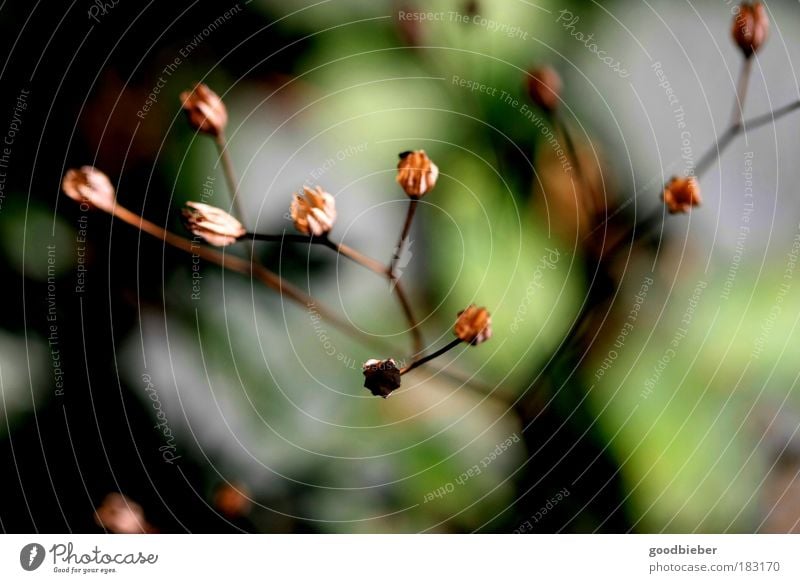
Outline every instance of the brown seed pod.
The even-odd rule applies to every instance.
[[[671,214],[684,213],[690,211],[692,207],[701,205],[702,202],[698,183],[695,177],[673,177],[665,187],[662,195],[662,199],[666,205]]]
[[[395,360],[390,358],[385,360],[371,359],[364,363],[363,368],[363,373],[365,377],[364,386],[370,390],[372,394],[381,397],[386,398],[401,385],[401,376]]]
[[[196,130],[216,137],[223,133],[227,124],[228,116],[226,107],[219,96],[206,85],[201,83],[190,91],[185,91],[180,94],[180,99],[190,125]]]
[[[529,71],[527,79],[527,88],[530,99],[544,111],[551,112],[555,110],[559,104],[562,87],[562,82],[558,73],[552,67],[544,66]]]
[[[433,163],[424,150],[417,150],[404,152],[399,154],[400,160],[398,164],[396,180],[410,198],[420,198],[434,188],[438,177],[438,167]]]
[[[761,48],[768,36],[769,28],[769,19],[764,5],[760,2],[742,2],[733,20],[732,33],[733,39],[742,51],[746,59],[750,57]]]
[[[458,314],[458,318],[454,327],[454,333],[459,339],[472,345],[477,345],[490,339],[492,335],[491,321],[491,317],[488,311],[484,308],[471,305]]]

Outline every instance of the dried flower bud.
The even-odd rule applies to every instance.
[[[734,40],[741,50],[746,58],[750,57],[763,45],[767,38],[769,29],[769,19],[765,8],[761,2],[743,2],[739,7],[733,21],[732,34]]]
[[[423,22],[418,18],[406,18],[402,15],[415,14],[419,13],[419,9],[412,5],[404,4],[399,6],[397,24],[397,30],[400,36],[406,45],[413,47],[420,46],[423,42],[424,37]]]
[[[304,234],[311,235],[318,237],[325,235],[332,229],[336,218],[335,200],[333,196],[318,186],[314,189],[304,186],[304,195],[295,193],[290,209],[292,219],[297,230]]]
[[[100,506],[95,510],[95,522],[101,527],[112,533],[119,534],[139,534],[155,532],[153,527],[146,521],[142,507],[131,499],[119,493],[114,492],[107,495]]]
[[[702,202],[700,194],[700,189],[697,180],[693,177],[673,177],[665,187],[662,195],[662,199],[671,214],[688,212],[694,206],[699,206]]]
[[[454,333],[462,341],[473,345],[477,345],[490,339],[492,335],[491,321],[491,317],[488,311],[484,308],[472,305],[458,313],[458,318],[454,327]]]
[[[190,201],[186,203],[188,207],[183,209],[183,213],[187,228],[196,236],[200,237],[210,244],[216,246],[226,246],[236,242],[240,238],[246,234],[246,230],[238,220],[223,210],[209,205]]]
[[[400,158],[396,180],[410,198],[420,198],[434,188],[438,177],[439,170],[423,150],[407,151],[399,154]]]
[[[386,398],[401,385],[401,376],[395,360],[391,359],[384,360],[370,359],[363,366],[363,373],[365,377],[364,386],[370,390],[373,395],[380,396]]]
[[[530,99],[543,110],[550,112],[554,111],[558,105],[562,88],[562,82],[560,76],[552,67],[546,66],[528,71],[527,88]]]
[[[224,130],[227,124],[228,116],[226,107],[219,96],[206,85],[201,83],[192,90],[182,92],[179,97],[190,124],[195,130],[215,136],[219,136]]]
[[[214,506],[223,514],[232,518],[243,516],[249,512],[251,505],[249,495],[245,487],[240,484],[223,483],[216,491],[214,495]]]
[[[70,169],[65,175],[62,181],[62,190],[73,200],[90,205],[91,207],[110,212],[113,206],[115,198],[115,189],[107,176],[102,172],[91,166],[84,166],[79,169]]]

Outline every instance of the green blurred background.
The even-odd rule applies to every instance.
[[[627,228],[660,206],[660,186],[699,158],[727,126],[742,57],[729,38],[733,4],[657,2],[433,1],[423,4],[340,0],[284,3],[258,0],[238,4],[116,6],[93,22],[82,8],[42,9],[11,1],[0,10],[8,57],[3,76],[9,125],[20,90],[31,91],[12,150],[0,216],[5,312],[0,330],[1,446],[7,484],[0,511],[4,531],[96,531],[93,512],[108,492],[120,491],[143,506],[148,521],[162,531],[343,532],[785,532],[799,529],[800,403],[796,395],[798,300],[793,279],[798,243],[796,116],[741,136],[701,180],[704,205],[687,216],[660,216],[655,230],[631,235]],[[193,260],[99,213],[88,216],[85,291],[77,291],[82,211],[57,191],[64,169],[90,163],[110,174],[121,204],[181,234],[180,207],[207,189],[207,203],[231,209],[213,140],[193,132],[181,114],[178,94],[199,80],[221,94],[230,112],[228,138],[241,183],[244,224],[258,232],[293,232],[287,211],[293,191],[317,183],[335,195],[339,217],[332,237],[386,262],[391,258],[408,202],[394,179],[398,151],[424,148],[441,169],[439,183],[421,203],[403,276],[431,350],[449,342],[456,313],[472,302],[488,307],[493,317],[494,338],[479,347],[459,348],[405,378],[402,389],[384,402],[364,390],[360,364],[370,358],[408,358],[409,339],[387,282],[323,249],[256,243],[257,259],[396,350],[393,354],[356,342],[255,281]],[[800,17],[793,2],[770,1],[771,38],[755,61],[745,113],[749,118],[798,99],[794,70]],[[527,70],[546,63],[564,78],[560,116],[573,136],[585,181],[566,173],[545,133],[552,124],[526,97]],[[143,378],[151,379],[180,459],[166,461],[164,432]],[[221,509],[217,493],[230,483],[247,499],[234,512]],[[658,62],[686,115],[681,128],[653,64]],[[151,110],[137,117],[161,76],[165,80]],[[628,74],[615,73],[588,45],[592,42]],[[63,372],[63,392],[56,385],[54,349]],[[603,251],[621,239],[621,249],[610,259]],[[406,20],[406,14],[434,14],[434,20]],[[464,383],[440,372],[441,367],[470,379]]]

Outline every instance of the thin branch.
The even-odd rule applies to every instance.
[[[215,140],[223,170],[223,172],[231,200],[231,206],[234,214],[240,221],[245,222],[245,218],[242,209],[239,193],[239,181],[229,152],[227,139],[223,131],[220,131]],[[256,263],[255,247],[252,241],[248,245],[249,254],[254,263]]]
[[[755,129],[773,122],[782,117],[800,108],[800,99],[785,106],[748,120],[743,120],[743,112],[752,65],[748,57],[743,65],[737,88],[736,101],[730,125],[700,158],[695,168],[694,175],[699,179],[712,165],[718,161],[721,155],[738,134],[748,129]],[[664,214],[664,206],[659,206],[649,213],[629,230],[615,243],[611,245],[605,257],[612,259],[628,240],[633,238],[637,231],[644,232],[645,236]],[[574,344],[579,336],[579,332],[589,315],[589,309],[582,309],[564,340],[548,363],[545,368],[549,367],[567,354],[570,346]]]
[[[392,277],[389,269],[378,261],[344,244],[331,241],[327,236],[317,237],[295,234],[270,234],[246,233],[239,240],[248,239],[262,241],[299,243],[324,245],[360,265],[389,280],[393,290],[400,304],[412,334],[414,357],[424,350],[424,342],[412,311],[410,302],[404,288],[398,279]]]
[[[418,204],[418,198],[411,198],[409,204],[405,220],[398,244],[395,251],[386,273],[389,277],[390,283],[400,302],[412,334],[414,351],[415,356],[421,354],[424,349],[424,342],[421,333],[418,328],[418,324],[412,310],[410,302],[402,286],[399,281],[399,276],[396,271],[397,265],[403,248],[408,237]]]
[[[231,199],[232,207],[235,215],[241,220],[243,220],[243,215],[240,202],[238,181],[231,157],[229,153],[227,141],[223,132],[220,132],[215,139],[216,146],[217,146],[224,175]]]
[[[241,240],[251,240],[271,242],[279,242],[311,244],[316,244],[325,246],[346,257],[356,263],[384,277],[388,274],[385,266],[376,260],[369,257],[344,244],[332,242],[327,236],[317,237],[299,234],[264,234],[248,232],[239,238]]]
[[[786,115],[800,108],[800,99],[785,106],[753,118],[742,123],[744,129],[756,129],[764,125],[769,124]]]
[[[122,206],[115,204],[111,212],[117,218],[149,235],[191,255],[196,256],[229,270],[258,279],[267,287],[274,290],[307,309],[313,306],[316,313],[348,336],[372,348],[378,341],[372,336],[361,331],[307,294],[278,275],[255,262],[233,255],[225,254],[208,247],[195,244],[194,242],[164,229]]]
[[[741,129],[741,125],[732,126],[725,130],[709,149],[702,155],[695,167],[695,176],[699,178],[718,161],[724,151],[732,142]]]
[[[736,97],[730,123],[730,127],[740,126],[743,120],[744,105],[747,93],[752,66],[752,58],[744,58],[737,86]]]
[[[424,342],[420,331],[412,310],[410,302],[402,284],[398,279],[392,280],[393,290],[399,301],[409,326],[413,341],[413,346],[414,354],[411,356],[416,356],[422,353],[424,349]]]
[[[456,338],[445,346],[430,354],[416,360],[407,366],[400,370],[400,375],[403,375],[428,362],[442,355],[462,343],[462,339]]]
[[[753,130],[772,123],[800,108],[800,99],[779,108],[733,125],[724,131],[720,136],[702,156],[695,167],[695,177],[700,178],[718,161],[722,154],[738,135],[747,130]],[[662,207],[658,206],[630,229],[620,239],[617,244],[613,245],[606,254],[609,258],[623,246],[626,240],[636,231],[648,227],[663,215]],[[613,217],[617,211],[608,217]]]
[[[589,210],[593,219],[597,216],[598,206],[593,190],[590,185],[581,161],[578,155],[576,147],[570,131],[567,125],[557,112],[552,115],[552,121],[558,133],[561,134],[564,140],[568,155],[572,160],[580,185],[584,190],[584,200],[589,200],[591,207]]]
[[[307,235],[290,233],[274,234],[264,234],[249,232],[247,232],[238,239],[242,241],[249,239],[257,241],[276,242],[302,243],[315,244],[323,244],[324,242],[322,237],[317,238]]]
[[[262,266],[236,256],[222,253],[212,248],[198,245],[190,240],[166,230],[124,207],[116,204],[110,213],[122,221],[147,234],[179,250],[198,257],[234,272],[249,276],[253,276],[269,288],[278,292],[306,309],[313,308],[315,313],[355,340],[371,348],[378,348],[388,353],[393,352],[393,347],[368,334],[362,332],[313,298],[271,271]],[[467,375],[437,367],[436,371],[468,388],[491,396],[491,388],[476,382]],[[456,340],[445,348],[409,366],[408,370],[415,368],[442,354],[461,341]],[[380,268],[380,274],[385,275],[386,271],[382,265],[375,261]],[[293,239],[295,235],[285,235]]]
[[[382,276],[386,276],[386,269],[384,265],[378,261],[369,257],[342,243],[335,243],[326,238],[322,242],[331,249],[353,261],[361,265]]]
[[[388,269],[389,277],[393,280],[397,279],[396,269],[397,263],[400,259],[400,255],[410,230],[418,203],[418,198],[411,198],[409,204],[404,224],[398,244],[396,248]]]

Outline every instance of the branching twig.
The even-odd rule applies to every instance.
[[[424,343],[409,301],[402,286],[399,281],[399,275],[396,271],[397,265],[403,248],[408,237],[418,203],[418,199],[412,197],[410,200],[403,228],[396,248],[386,273],[402,307],[412,334],[414,350],[415,355],[421,354],[424,349]]]
[[[317,314],[344,333],[354,339],[371,346],[375,345],[376,340],[373,336],[366,334],[301,290],[270,270],[250,260],[217,251],[209,247],[198,245],[187,239],[164,229],[122,206],[115,204],[111,212],[117,218],[151,236],[175,248],[240,274],[254,277],[270,288],[307,309],[312,306]]]
[[[248,239],[261,241],[317,244],[325,246],[383,277],[388,278],[410,327],[414,341],[414,356],[420,354],[424,348],[421,335],[419,331],[407,296],[403,287],[398,279],[391,277],[390,269],[376,260],[344,244],[331,241],[327,236],[318,237],[296,234],[269,234],[247,233],[239,239],[243,240]]]
[[[410,198],[409,205],[404,224],[399,241],[387,271],[389,276],[392,280],[396,280],[398,277],[396,273],[397,262],[399,261],[402,250],[408,237],[418,203],[418,198]]]

